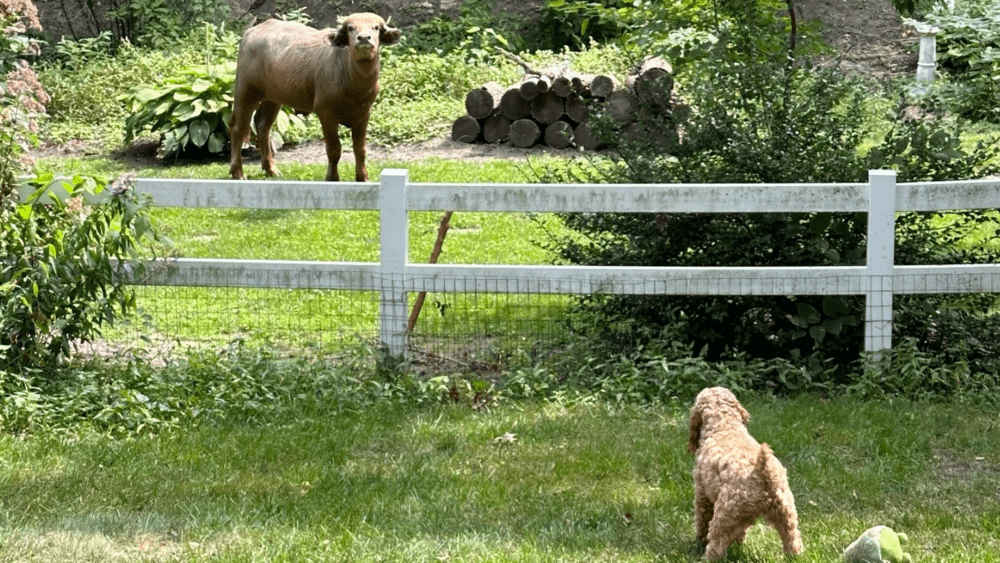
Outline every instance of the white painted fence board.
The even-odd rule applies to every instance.
[[[333,209],[366,210],[378,209],[379,183],[338,182],[272,181],[253,180],[247,181],[158,179],[136,178],[135,186],[136,192],[152,194],[155,205],[166,207],[189,207],[275,209]]]
[[[865,349],[876,352],[891,347],[892,302],[894,293],[939,293],[1000,292],[1000,265],[893,266],[895,212],[1000,207],[1000,180],[896,184],[892,171],[870,171],[869,184],[786,184],[674,185],[408,184],[406,170],[384,170],[380,184],[368,183],[136,179],[136,191],[150,193],[159,206],[283,209],[381,209],[381,263],[190,259],[151,263],[144,283],[164,285],[365,290],[381,292],[381,337],[393,354],[405,353],[407,293],[416,291],[567,294],[602,293],[649,295],[866,295]],[[423,210],[519,212],[868,212],[868,265],[852,267],[648,268],[563,266],[425,265],[407,263],[407,212]],[[20,186],[22,200],[32,191]]]
[[[241,287],[249,288],[376,290],[380,289],[375,282],[379,268],[379,263],[224,259],[181,259],[146,261],[147,276],[146,285]]]
[[[407,205],[412,210],[490,211],[507,212],[728,212],[738,213],[761,212],[860,211],[867,211],[867,184],[652,184],[630,185],[611,184],[591,185],[510,184],[504,185],[476,184],[414,184],[409,187]]]
[[[1000,208],[1000,179],[978,180],[938,182],[905,183],[897,185],[895,205],[897,211],[928,211],[966,209],[979,209]]]

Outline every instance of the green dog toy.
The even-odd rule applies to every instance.
[[[848,563],[912,563],[912,556],[903,550],[902,545],[908,543],[908,538],[905,533],[897,533],[887,526],[877,526],[867,530],[844,551],[843,558]]]

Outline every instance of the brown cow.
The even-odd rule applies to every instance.
[[[329,161],[326,181],[337,181],[341,147],[338,132],[340,123],[351,129],[356,162],[356,181],[368,181],[365,165],[367,128],[372,105],[379,90],[379,46],[397,44],[402,36],[399,30],[388,26],[381,16],[369,13],[357,13],[344,18],[338,29],[319,30],[297,23],[272,19],[245,31],[241,39],[235,80],[233,112],[229,121],[231,148],[230,174],[236,179],[244,179],[240,150],[249,137],[251,113],[256,127],[264,172],[269,176],[280,174],[273,163],[273,149],[269,140],[269,132],[283,104],[305,113],[315,112],[321,121]]]

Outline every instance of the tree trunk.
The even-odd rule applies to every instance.
[[[558,120],[546,126],[544,136],[545,143],[552,148],[561,149],[566,148],[571,144],[573,132],[573,127],[567,122],[562,120]]]
[[[565,112],[565,100],[552,92],[547,92],[532,100],[531,114],[534,119],[543,124],[547,124],[552,123],[559,119]]]
[[[595,75],[590,83],[590,93],[595,97],[606,97],[617,89],[617,82],[612,76],[606,75]]]
[[[511,124],[509,139],[515,146],[522,148],[528,148],[534,145],[540,137],[541,133],[537,124],[532,119],[520,119]]]
[[[504,92],[504,88],[496,82],[490,82],[485,84],[480,88],[469,91],[465,100],[465,106],[469,115],[474,118],[479,119],[484,119],[493,113],[499,106]]]
[[[505,92],[501,99],[500,107],[504,115],[511,121],[515,121],[529,116],[531,111],[531,106],[530,101],[524,98],[520,91],[520,87],[512,87]]]
[[[641,62],[634,75],[627,77],[627,85],[643,101],[661,107],[669,107],[669,97],[673,87],[672,67],[666,61],[658,57],[648,57]]]
[[[566,100],[566,108],[565,112],[568,118],[577,123],[582,123],[586,122],[589,116],[589,108],[586,102],[578,95],[573,95]]]
[[[482,127],[484,142],[491,143],[498,143],[507,140],[510,131],[511,121],[500,111],[498,111],[486,118]]]
[[[477,141],[481,133],[481,129],[478,121],[474,118],[468,115],[464,115],[455,121],[452,128],[452,140],[467,143],[473,143]]]
[[[576,145],[586,150],[594,150],[600,147],[601,143],[591,132],[590,128],[585,122],[575,127],[573,136],[574,142]]]
[[[626,90],[618,90],[610,93],[606,99],[606,106],[608,114],[618,123],[625,124],[634,121],[638,104],[635,96],[630,92]]]

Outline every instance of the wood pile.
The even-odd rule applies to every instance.
[[[509,143],[518,147],[526,148],[541,144],[556,148],[575,146],[585,150],[600,149],[600,143],[591,132],[590,117],[594,114],[606,113],[629,139],[635,140],[646,137],[667,148],[677,141],[676,127],[651,126],[643,115],[670,113],[683,108],[673,93],[673,75],[669,63],[658,57],[646,58],[621,84],[612,76],[579,74],[560,66],[536,72],[514,55],[503,52],[525,68],[525,78],[519,83],[505,87],[495,82],[490,82],[468,92],[465,99],[466,114],[456,120],[452,128],[452,139],[461,142]]]

